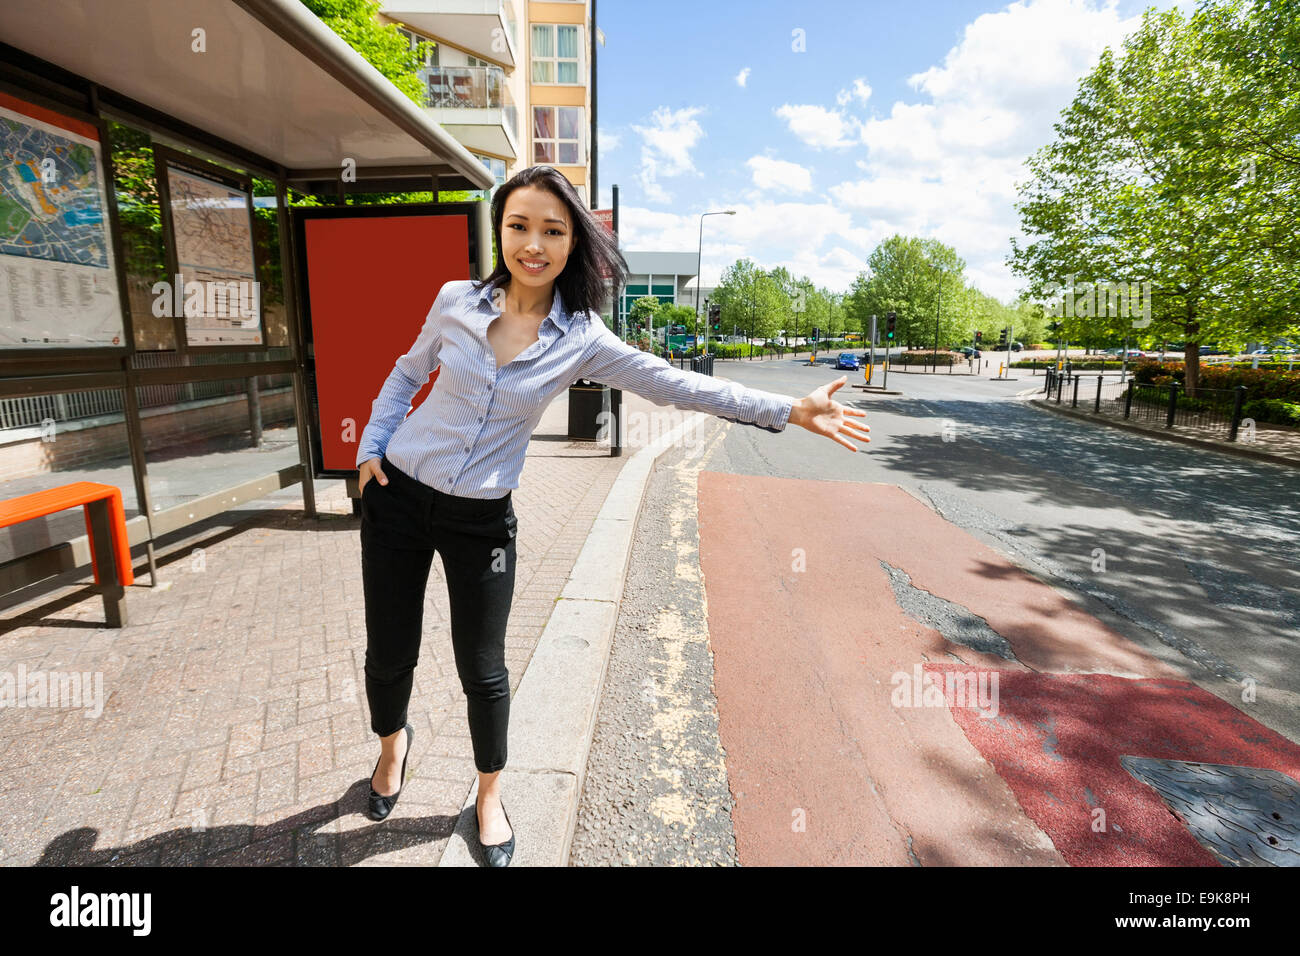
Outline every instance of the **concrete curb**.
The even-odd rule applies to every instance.
[[[511,703],[508,765],[501,775],[503,802],[518,841],[510,866],[567,866],[576,824],[576,817],[641,503],[656,459],[688,433],[715,416],[696,412],[656,441],[635,452],[619,472],[554,608]],[[479,777],[475,775],[439,866],[481,866],[475,811]]]
[[[1269,462],[1294,468],[1300,468],[1300,460],[1225,443],[1219,443],[1176,433],[1172,429],[1164,432],[1101,416],[1028,398],[1026,405],[1060,415],[1120,429],[1142,435],[1158,441],[1171,441],[1220,452],[1231,455]]]

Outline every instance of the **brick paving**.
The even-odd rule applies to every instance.
[[[102,603],[93,591],[72,587],[12,609],[0,623],[0,676],[25,670],[102,675],[102,714],[67,706],[0,708],[0,863],[8,865],[430,865],[439,861],[474,778],[471,743],[451,646],[446,588],[439,558],[434,561],[426,596],[425,632],[409,710],[416,737],[401,801],[387,820],[377,824],[364,816],[368,782],[380,749],[370,728],[364,688],[365,631],[358,517],[341,480],[316,482],[318,518],[303,517],[301,498],[225,529],[158,551],[159,587],[150,587],[141,552],[136,558],[137,582],[127,590],[130,627],[102,627]],[[517,578],[505,653],[514,692],[611,485],[635,448],[614,459],[595,443],[567,441],[567,397],[554,400],[534,435],[514,503],[519,525]],[[658,406],[625,391],[624,410],[680,417],[691,413]]]

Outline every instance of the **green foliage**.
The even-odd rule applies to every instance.
[[[1188,385],[1194,390],[1199,377],[1198,344],[1247,338],[1266,340],[1294,329],[1300,310],[1300,289],[1294,279],[1300,260],[1300,235],[1293,228],[1300,215],[1300,88],[1295,79],[1300,31],[1293,4],[1228,2],[1204,4],[1188,19],[1177,10],[1148,11],[1119,54],[1107,49],[1055,126],[1059,137],[1026,161],[1032,177],[1020,187],[1022,229],[1031,240],[1022,249],[1013,238],[1012,270],[1028,280],[1032,297],[1046,299],[1051,283],[1150,282],[1150,326],[1140,331],[1148,340],[1182,340],[1192,367]],[[1064,315],[1066,336],[1089,346],[1135,333],[1132,315]]]
[[[1288,402],[1277,399],[1256,399],[1243,404],[1242,417],[1254,419],[1258,423],[1270,423],[1295,427],[1300,427],[1300,403]]]
[[[380,0],[300,0],[305,6],[336,33],[401,91],[421,107],[425,106],[426,88],[417,73],[419,66],[416,53],[394,24],[380,23],[376,16],[381,6]]]
[[[965,357],[957,353],[942,351],[937,353],[922,351],[905,352],[890,358],[891,365],[915,366],[927,366],[931,365],[946,366],[951,366],[959,362],[966,362]]]
[[[659,317],[662,304],[658,298],[653,296],[643,296],[634,301],[628,311],[627,318],[628,324],[635,328],[637,323],[643,323],[648,329],[652,324],[656,329],[664,324]]]
[[[1245,386],[1247,399],[1274,399],[1300,403],[1300,371],[1290,372],[1280,370],[1260,369],[1231,365],[1210,365],[1200,369],[1200,385],[1212,389],[1233,389],[1240,385]],[[1162,363],[1142,359],[1134,369],[1134,379],[1140,383],[1160,384],[1175,381],[1185,384],[1186,370],[1184,363]]]
[[[740,259],[725,270],[717,287],[710,295],[710,303],[721,304],[721,328],[728,335],[733,327],[755,339],[776,339],[784,329],[787,337],[809,336],[813,327],[820,327],[824,335],[842,330],[844,326],[843,309],[835,296],[827,290],[817,287],[807,278],[795,279],[783,266],[764,271],[749,259]]]
[[[1085,359],[1083,360],[1071,360],[1070,370],[1077,372],[1082,371],[1120,370],[1123,366],[1122,362],[1118,360]],[[1011,367],[1039,369],[1046,367],[1055,367],[1056,361],[1055,356],[1047,356],[1042,358],[1017,360],[1013,362]]]

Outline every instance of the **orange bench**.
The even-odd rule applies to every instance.
[[[83,507],[87,533],[89,539],[95,583],[102,595],[108,627],[126,626],[125,587],[133,584],[134,580],[121,493],[117,487],[101,483],[81,481],[0,501],[0,528],[79,506]]]

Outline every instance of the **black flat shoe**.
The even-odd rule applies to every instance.
[[[505,867],[509,865],[515,846],[515,835],[511,824],[511,837],[503,843],[491,845],[482,844],[481,835],[478,840],[488,867]],[[510,822],[502,800],[502,810],[506,817],[507,823]],[[476,822],[478,828],[477,799],[475,806]]]
[[[377,821],[382,821],[390,814],[397,801],[404,786],[407,763],[413,742],[413,729],[408,722],[404,727],[407,737],[407,746],[403,761],[401,773],[401,783],[397,792],[388,796],[378,794],[371,785],[369,792],[367,816],[371,819]],[[371,781],[380,764],[378,760],[374,771],[372,771]]]

